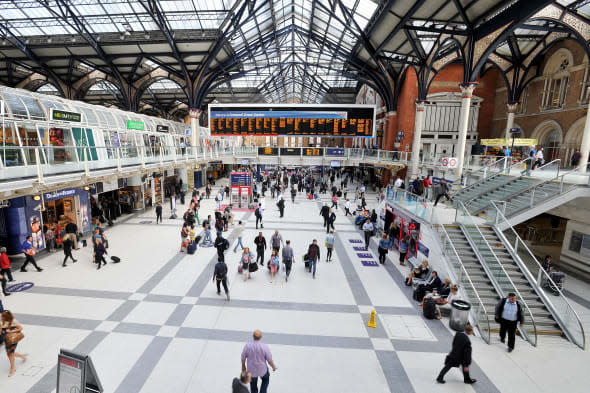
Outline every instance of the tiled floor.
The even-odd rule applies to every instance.
[[[437,385],[434,380],[450,347],[452,334],[443,322],[424,319],[411,296],[411,290],[401,284],[405,271],[389,262],[384,266],[363,266],[358,252],[372,254],[361,260],[377,260],[374,251],[356,251],[351,241],[362,237],[340,210],[336,223],[337,242],[332,262],[325,263],[324,236],[317,201],[308,201],[301,195],[293,206],[288,200],[284,219],[279,218],[273,202],[267,196],[264,234],[268,241],[275,228],[292,241],[297,259],[289,282],[285,282],[283,270],[272,283],[265,267],[261,269],[246,283],[236,273],[240,253],[226,252],[232,301],[219,297],[211,281],[216,254],[214,248],[199,248],[195,256],[179,253],[180,220],[165,220],[163,225],[155,225],[152,212],[141,212],[107,230],[111,253],[121,257],[122,264],[109,264],[97,272],[90,262],[90,248],[75,253],[80,262],[65,268],[60,267],[61,254],[54,254],[40,260],[45,272],[15,273],[17,281],[33,281],[36,287],[5,299],[5,307],[13,310],[25,329],[26,337],[17,350],[29,354],[29,361],[24,364],[17,360],[17,375],[7,379],[8,363],[3,355],[0,363],[0,391],[14,393],[50,393],[55,391],[55,362],[60,347],[91,354],[106,393],[213,393],[230,391],[231,379],[239,373],[241,349],[254,329],[260,328],[279,368],[271,377],[270,391],[286,393],[443,392],[585,392],[590,384],[588,351],[581,351],[563,339],[541,342],[536,349],[519,340],[516,351],[508,355],[496,338],[491,346],[473,337],[474,362],[472,376],[479,380],[474,386],[464,386],[456,369],[448,374],[446,385]],[[301,257],[314,237],[321,246],[322,257],[315,281],[304,269]],[[254,228],[254,215],[238,212],[236,220],[246,220],[244,243],[250,246],[257,232]],[[576,308],[590,326],[588,304],[576,304]],[[372,309],[377,309],[377,329],[366,327]],[[215,201],[204,201],[201,218],[213,212]],[[579,283],[572,291],[582,298],[587,287]],[[389,258],[396,259],[397,253],[390,253]]]

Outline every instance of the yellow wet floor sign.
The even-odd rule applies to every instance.
[[[372,310],[371,313],[370,320],[367,325],[368,327],[375,328],[377,327],[375,316],[375,310]]]

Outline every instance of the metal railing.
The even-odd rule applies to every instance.
[[[520,292],[503,266],[493,249],[489,244],[479,227],[482,223],[477,223],[460,200],[457,205],[456,216],[456,222],[465,227],[465,236],[472,241],[479,253],[481,264],[497,291],[501,297],[506,297],[508,293],[513,292],[518,296],[520,304],[526,315],[525,320],[525,328],[519,327],[521,334],[531,345],[536,346],[537,342],[537,330],[534,317],[525,299]],[[491,255],[491,259],[486,259],[482,252],[483,251]],[[474,228],[475,231],[469,231],[468,228]]]
[[[421,218],[429,222],[432,220],[433,208],[432,202],[423,197],[402,189],[397,189],[387,188],[386,197],[387,200],[394,203],[398,206],[420,218]]]
[[[451,239],[443,225],[437,225],[437,233],[441,242],[443,252],[451,263],[456,275],[456,279],[459,284],[460,289],[472,306],[470,311],[476,326],[477,326],[481,336],[487,344],[490,344],[491,328],[489,319],[490,315],[486,309],[484,304],[479,296],[478,292],[469,275]],[[474,298],[468,294],[468,291],[473,293]]]
[[[565,297],[557,284],[553,281],[548,273],[543,268],[526,244],[520,237],[496,204],[492,202],[492,212],[488,217],[488,222],[498,228],[500,227],[505,228],[501,233],[506,239],[505,245],[514,258],[521,270],[548,308],[570,341],[579,346],[580,348],[585,349],[585,335],[583,325],[577,313]],[[548,291],[555,296],[549,297]]]

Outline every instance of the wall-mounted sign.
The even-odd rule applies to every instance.
[[[145,126],[144,122],[132,120],[128,120],[127,123],[127,129],[136,130],[142,130],[142,132],[145,128]]]
[[[258,150],[258,155],[268,156],[271,155],[278,155],[278,148],[268,147],[259,147]]]
[[[283,156],[300,156],[301,154],[301,150],[298,148],[280,148],[280,155]]]
[[[457,158],[453,157],[445,157],[441,159],[441,164],[443,168],[456,168],[457,164]]]
[[[323,156],[323,149],[319,148],[304,148],[303,151],[303,156],[313,157],[314,156]]]
[[[185,135],[190,136],[192,135],[192,129],[188,128],[186,129],[185,130]]]
[[[343,157],[345,154],[345,150],[342,148],[327,148],[326,155],[329,156],[336,156]]]
[[[59,110],[52,108],[51,111],[50,116],[51,120],[59,121],[76,122],[81,122],[81,113],[71,112],[60,110]]]
[[[74,196],[75,195],[77,190],[75,189],[65,189],[63,190],[57,191],[44,194],[44,199],[45,201],[49,201],[61,199]]]
[[[521,132],[521,129],[517,127],[515,128],[511,128],[509,132],[512,134],[517,134]]]
[[[169,132],[169,126],[165,125],[157,125],[156,130],[158,132]]]
[[[512,139],[496,138],[498,139],[482,139],[481,144],[485,146],[506,146],[512,144]],[[538,144],[538,140],[529,138],[514,138],[514,146],[529,146]]]

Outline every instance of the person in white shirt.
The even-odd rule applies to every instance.
[[[242,238],[244,229],[244,226],[242,222],[243,221],[239,221],[237,228],[235,229],[236,233],[237,241],[236,245],[233,251],[234,251],[235,254],[237,251],[238,246],[240,246],[242,250],[245,248],[242,242]]]
[[[536,154],[536,160],[534,164],[533,165],[533,171],[536,167],[540,167],[543,166],[544,160],[544,149],[540,147]]]
[[[403,180],[398,176],[395,181],[394,184],[394,189],[398,189],[402,186],[403,182]]]
[[[347,199],[345,203],[345,216],[351,215],[352,217],[352,212],[351,214],[350,209],[351,205],[349,200]]]

